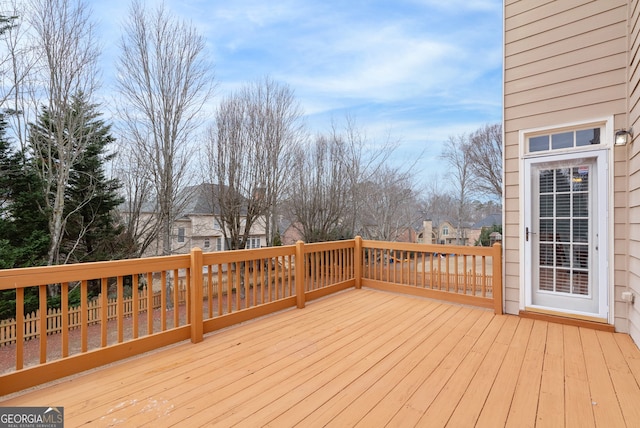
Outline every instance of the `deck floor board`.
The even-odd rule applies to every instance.
[[[208,334],[200,344],[182,343],[0,399],[0,406],[64,406],[66,426],[299,426],[304,427],[327,426],[490,426],[633,426],[640,418],[640,351],[627,335],[603,332],[504,315],[496,316],[490,311],[394,293],[351,289],[308,303],[304,310],[291,309]]]

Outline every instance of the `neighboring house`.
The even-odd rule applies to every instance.
[[[504,4],[504,222],[503,235],[504,257],[504,306],[507,313],[537,316],[555,315],[614,327],[617,331],[630,333],[636,343],[640,345],[640,141],[624,132],[633,129],[640,131],[639,0],[555,1],[532,1],[506,0]]]
[[[281,240],[283,245],[294,245],[297,241],[302,240],[301,226],[300,223],[294,223],[281,220],[279,224],[279,229],[281,236]]]
[[[422,228],[418,233],[416,242],[423,244],[434,244],[433,225],[431,220],[424,220],[422,223]]]
[[[211,184],[202,184],[185,189],[188,194],[187,201],[179,217],[174,223],[172,234],[172,254],[187,254],[193,247],[200,247],[204,252],[223,251],[230,248],[225,241],[222,228],[215,215],[219,212],[212,202],[212,194],[217,190],[217,185]],[[264,221],[259,221],[252,226],[246,248],[259,248],[266,245],[266,235]],[[151,246],[145,256],[157,255],[162,246],[159,241],[157,246]]]
[[[397,235],[395,241],[398,242],[416,243],[417,241],[418,232],[412,227],[406,227],[401,230],[397,231]]]
[[[472,245],[476,245],[480,238],[483,230],[488,228],[492,228],[496,226],[502,226],[502,214],[495,213],[488,216],[482,219],[471,226],[468,232],[469,244]]]
[[[432,220],[425,220],[423,223],[422,230],[418,234],[415,242],[427,244],[465,245],[471,244],[469,237],[470,225],[464,223],[460,229],[455,226],[456,222],[449,220],[445,220],[437,222],[433,222]]]

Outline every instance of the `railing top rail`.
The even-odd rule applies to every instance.
[[[186,268],[190,268],[190,254],[122,260],[39,267],[10,269],[0,270],[0,291],[15,288],[94,279],[143,273]],[[370,248],[448,254],[489,256],[494,255],[493,247],[482,247],[405,243],[368,240],[362,240],[362,248]],[[230,263],[270,257],[294,255],[297,249],[294,245],[287,246],[209,253],[203,253],[203,260],[205,264]],[[355,239],[349,240],[304,244],[304,253],[349,248],[355,248]]]
[[[305,253],[338,249],[351,248],[355,248],[355,239],[350,239],[348,240],[332,241],[328,242],[308,243],[304,244]]]
[[[407,243],[369,240],[362,240],[362,248],[371,248],[397,250],[446,254],[472,255],[487,256],[493,255],[493,247],[469,246],[446,245],[430,244]]]
[[[207,265],[211,265],[237,262],[281,256],[295,255],[295,245],[289,245],[287,246],[272,247],[256,249],[249,249],[203,253],[203,264]]]
[[[136,259],[81,263],[63,265],[8,269],[0,270],[0,290],[48,284],[96,279],[108,277],[186,268],[190,268],[190,254],[178,255],[154,257]]]

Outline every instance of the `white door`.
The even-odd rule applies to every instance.
[[[607,263],[607,172],[606,151],[600,150],[570,155],[552,155],[525,160],[525,199],[524,203],[525,221],[523,233],[525,242],[525,307],[606,319],[607,313],[608,268]]]

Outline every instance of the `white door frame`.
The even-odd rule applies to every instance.
[[[524,278],[531,278],[531,267],[526,258],[530,251],[525,251],[525,223],[527,223],[525,207],[525,202],[530,196],[525,193],[525,184],[530,178],[525,175],[525,164],[527,160],[551,155],[557,156],[559,160],[561,155],[587,157],[589,152],[601,150],[605,152],[604,171],[601,167],[599,173],[603,180],[599,180],[598,192],[603,195],[603,188],[607,199],[599,203],[606,208],[604,218],[600,220],[601,233],[598,239],[606,248],[605,266],[602,267],[599,277],[605,285],[599,298],[604,300],[600,312],[604,317],[597,317],[595,321],[605,321],[612,325],[615,317],[613,303],[614,293],[613,260],[614,237],[613,216],[613,191],[614,187],[613,164],[613,150],[614,120],[612,116],[592,120],[560,124],[537,128],[523,129],[519,131],[519,188],[518,192],[519,200],[519,229],[517,233],[519,237],[519,293],[518,306],[521,311],[527,310],[527,302],[532,301],[527,295],[527,282]],[[545,153],[528,153],[527,140],[530,135],[538,135],[542,133],[552,133],[574,128],[584,128],[591,126],[601,126],[601,145],[564,150],[552,150]],[[589,319],[589,316],[583,317],[576,313],[577,318]]]
[[[608,169],[607,164],[608,150],[602,149],[572,153],[554,154],[524,159],[524,166],[524,234],[529,231],[529,238],[525,236],[524,249],[524,268],[523,287],[525,292],[524,301],[525,309],[562,313],[608,320],[608,305],[609,283],[608,260],[609,256],[607,239],[608,233]],[[531,174],[532,168],[541,163],[549,163],[552,168],[554,163],[571,162],[581,160],[594,163],[596,173],[589,178],[596,178],[592,183],[593,187],[589,194],[590,217],[596,216],[593,222],[594,230],[590,230],[590,249],[589,253],[591,270],[590,282],[594,294],[591,299],[578,296],[555,297],[550,294],[550,300],[555,299],[559,305],[568,305],[563,307],[553,306],[546,306],[534,303],[534,269],[538,264],[532,260],[538,254],[532,243],[536,242],[538,224],[533,208],[533,189],[537,187],[532,178]],[[570,304],[575,303],[579,304],[592,302],[593,310],[571,308]],[[598,200],[593,200],[593,195],[597,195]]]

